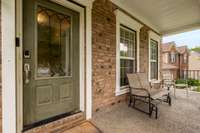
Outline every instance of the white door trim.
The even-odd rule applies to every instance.
[[[2,37],[2,114],[2,124],[3,132],[6,133],[15,133],[16,131],[16,72],[15,67],[16,63],[15,56],[15,1],[11,0],[3,0],[1,4],[1,17]]]
[[[23,116],[22,111],[23,108],[22,99],[22,75],[16,78],[19,69],[16,69],[16,62],[21,60],[21,67],[22,65],[22,54],[15,54],[23,51],[21,47],[17,48],[15,46],[15,36],[22,38],[22,0],[17,0],[16,4],[13,0],[3,0],[1,6],[1,10],[2,14],[1,18],[2,34],[2,91],[3,103],[2,101],[3,109],[3,132],[12,133],[21,132]],[[80,54],[85,55],[83,51],[85,45],[86,49],[86,76],[84,74],[85,69],[83,64],[81,69],[80,67],[80,72],[84,72],[80,75],[80,85],[83,85],[83,89],[79,92],[82,93],[80,100],[80,109],[84,111],[84,102],[86,98],[86,118],[89,119],[92,117],[92,62],[91,39],[92,41],[91,21],[91,17],[92,1],[86,0],[74,0],[78,3],[82,4],[86,9],[86,20],[83,21],[87,22],[85,26],[82,22],[81,26],[86,28],[86,38],[83,36],[81,37],[82,43],[87,42],[81,46]],[[84,63],[84,56],[81,56],[80,61],[81,64]],[[15,15],[16,11],[20,18],[15,19]],[[65,0],[56,0],[60,2],[66,2]],[[84,80],[86,78],[86,85],[84,85]],[[16,26],[16,21],[20,24]],[[84,33],[84,28],[80,31]],[[83,91],[86,86],[86,92]],[[80,11],[84,14],[84,10]],[[87,94],[85,99],[84,94]],[[15,59],[19,57],[18,61]],[[16,8],[18,10],[15,10],[15,6]],[[86,39],[84,42],[83,39]]]

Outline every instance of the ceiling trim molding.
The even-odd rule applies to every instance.
[[[195,23],[197,24],[193,24],[184,26],[170,30],[166,31],[163,31],[161,32],[162,36],[167,36],[181,33],[190,31],[200,29],[200,23]]]
[[[135,11],[131,8],[130,8],[123,3],[122,1],[118,0],[111,0],[111,2],[115,4],[118,8],[120,10],[124,12],[129,15],[129,16],[133,18],[137,21],[143,25],[147,26],[148,27],[154,32],[158,34],[160,34],[160,31],[158,27],[153,24],[143,16],[136,13],[136,11]]]

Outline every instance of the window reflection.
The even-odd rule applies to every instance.
[[[128,80],[126,74],[128,73],[132,73],[136,71],[136,58],[135,60],[136,54],[136,32],[122,25],[120,27],[120,85],[122,88],[128,85]]]
[[[66,76],[70,76],[71,74],[71,57],[70,34],[71,29],[70,25],[70,21],[71,21],[70,17],[62,14],[40,6],[38,6],[37,13],[37,34],[38,38],[37,51],[37,77],[51,77]]]

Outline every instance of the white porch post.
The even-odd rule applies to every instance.
[[[86,119],[88,119],[92,118],[92,3],[87,7],[86,8],[86,32],[87,30],[86,35],[86,54],[87,52],[86,57]]]
[[[3,112],[2,116],[3,120],[2,122],[3,132],[6,133],[16,133],[16,87],[15,62],[15,1],[13,0],[2,0],[1,11],[1,16],[2,38],[2,112]]]

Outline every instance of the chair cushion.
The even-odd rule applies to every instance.
[[[171,92],[169,90],[165,89],[151,89],[150,94],[152,99],[158,99],[164,96],[165,95],[169,94]]]

